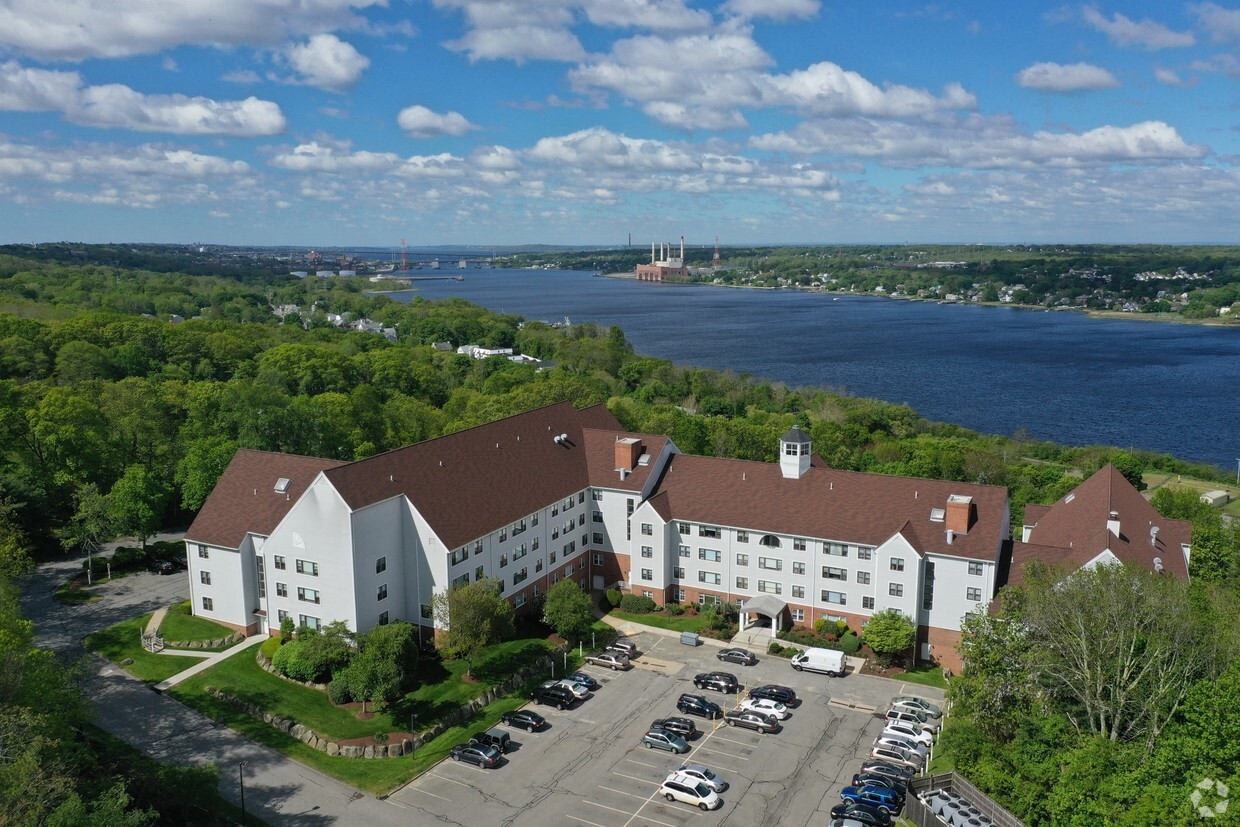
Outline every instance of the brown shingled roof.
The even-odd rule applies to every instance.
[[[999,549],[1006,512],[1006,489],[1001,487],[833,470],[814,454],[809,471],[801,479],[784,479],[778,464],[683,455],[673,456],[658,488],[667,495],[669,510],[676,520],[771,531],[807,537],[877,545],[899,532],[915,541],[920,550],[979,560],[994,560]],[[931,521],[931,508],[945,508],[950,494],[972,496],[977,520],[966,534],[957,534],[949,545],[944,522]]]
[[[270,534],[321,471],[344,464],[334,460],[244,449],[237,451],[186,533],[186,540],[231,549],[239,548],[247,533],[252,532],[266,536]],[[286,490],[278,493],[274,488],[281,477],[290,481]]]
[[[1032,526],[1028,542],[1056,548],[1084,549],[1086,562],[1107,548],[1118,560],[1154,570],[1154,557],[1160,558],[1165,572],[1186,580],[1188,573],[1181,545],[1191,544],[1191,522],[1163,518],[1112,464],[1108,464],[1079,485],[1048,509],[1038,509],[1028,514],[1025,523]],[[1120,532],[1118,538],[1108,530],[1108,521],[1113,511],[1119,516]],[[1156,541],[1151,543],[1151,527],[1158,527]]]
[[[590,486],[639,492],[646,483],[653,469],[654,461],[663,450],[669,440],[665,435],[636,434],[617,430],[585,429],[584,438]],[[615,443],[618,438],[635,438],[639,440],[644,452],[649,458],[645,466],[639,463],[628,472],[622,481],[616,466],[615,455]]]
[[[326,475],[351,509],[355,510],[402,494],[414,504],[447,548],[454,548],[526,516],[589,486],[584,433],[587,429],[619,431],[621,426],[603,404],[577,411],[570,402],[562,402],[330,469]],[[558,444],[553,437],[567,433],[567,440]]]

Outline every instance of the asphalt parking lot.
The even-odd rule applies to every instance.
[[[759,654],[760,663],[749,667],[719,663],[714,646],[684,647],[676,639],[645,633],[633,636],[642,653],[628,673],[586,667],[604,686],[573,708],[562,712],[550,706],[533,706],[550,724],[538,733],[510,730],[514,745],[503,764],[492,770],[446,760],[392,795],[391,801],[420,814],[417,820],[472,827],[481,824],[612,827],[738,824],[780,826],[822,825],[883,725],[877,715],[892,696],[906,692],[937,699],[940,693],[925,688],[853,674],[842,679],[791,670],[787,660]],[[693,718],[701,732],[690,742],[691,753],[681,756],[642,747],[641,738],[653,719],[677,714],[675,701],[683,691],[702,694],[728,709],[739,698],[693,687],[694,674],[713,670],[733,672],[742,682],[741,699],[749,687],[776,682],[795,689],[800,702],[779,732],[766,735]],[[729,782],[721,809],[705,813],[688,804],[668,802],[656,793],[666,775],[686,761],[706,765]]]

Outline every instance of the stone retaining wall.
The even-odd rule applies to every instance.
[[[164,646],[168,648],[183,649],[210,649],[227,647],[245,640],[246,636],[238,631],[224,638],[208,640],[178,641],[164,641]]]

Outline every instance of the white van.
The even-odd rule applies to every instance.
[[[846,663],[843,651],[821,648],[810,648],[792,657],[791,665],[794,670],[800,671],[805,670],[823,673],[842,678],[846,673]]]

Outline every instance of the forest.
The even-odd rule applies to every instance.
[[[0,257],[0,579],[11,581],[42,559],[89,547],[116,536],[149,537],[161,528],[188,524],[238,447],[353,460],[562,400],[581,406],[605,403],[629,431],[668,434],[685,452],[773,462],[780,435],[796,424],[812,435],[816,451],[835,468],[1007,485],[1018,527],[1025,503],[1051,503],[1108,461],[1137,482],[1145,470],[1220,480],[1219,471],[1162,455],[1103,446],[1072,448],[1015,437],[990,436],[922,419],[907,407],[673,363],[636,354],[620,329],[583,324],[560,328],[494,313],[458,300],[398,302],[366,294],[359,279],[297,279],[264,267],[190,273],[35,255],[10,247]],[[126,790],[108,782],[107,762],[86,760],[92,750],[67,749],[83,716],[68,671],[55,669],[34,645],[32,632],[5,585],[0,613],[9,632],[0,636],[9,681],[0,681],[0,741],[26,745],[18,760],[0,761],[0,790],[7,805],[39,766],[54,767],[57,782],[20,823],[49,823],[49,813],[99,811],[136,814],[134,824],[152,823],[137,780]],[[1041,772],[1029,782],[1045,796],[1069,795],[1056,765],[1084,752],[1095,784],[1128,784],[1108,771],[1135,773],[1178,725],[1193,698],[1217,700],[1194,688],[1152,736],[1147,728],[1112,741],[1080,728],[1051,700],[1020,698],[992,726],[987,708],[963,705],[956,745],[958,766],[973,768],[1004,799],[1003,780]],[[1230,622],[1236,618],[1237,531],[1216,512],[1173,498],[1162,504],[1195,524],[1192,601]],[[431,346],[443,342],[513,348],[554,365],[544,371],[499,357],[478,360]],[[1190,677],[1239,686],[1234,651],[1220,642],[1218,659]],[[372,320],[396,331],[395,342],[380,334],[338,327],[327,314]],[[1154,823],[1133,821],[1038,819],[1034,800],[1026,809],[1030,824]],[[66,700],[50,713],[37,700],[53,690]],[[1220,714],[1240,729],[1239,702]],[[302,312],[276,315],[281,305],[298,305]],[[1037,766],[1028,763],[1028,750],[1041,751]]]

